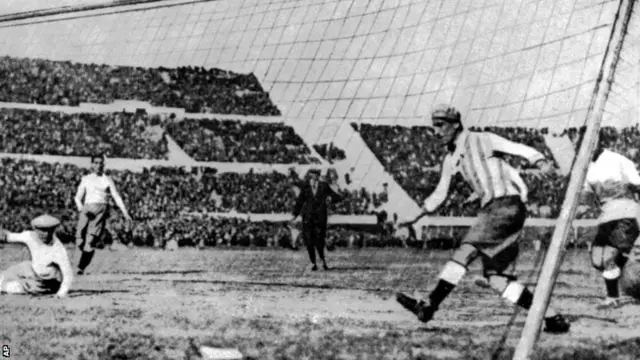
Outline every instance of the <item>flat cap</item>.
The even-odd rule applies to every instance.
[[[310,168],[308,172],[314,174],[321,175],[321,170],[316,168],[312,168],[311,170]]]
[[[46,214],[34,218],[31,222],[31,224],[34,228],[41,229],[48,229],[57,227],[61,223],[60,220],[50,215]]]
[[[441,119],[450,122],[461,122],[461,116],[459,111],[455,107],[445,104],[439,104],[434,107],[432,114],[432,119]]]

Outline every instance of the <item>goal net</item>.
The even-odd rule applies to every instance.
[[[152,67],[203,66],[255,74],[286,117],[324,121],[328,119],[398,125],[423,125],[432,105],[439,102],[453,103],[464,115],[465,125],[566,128],[583,125],[617,9],[619,1],[571,0],[504,1],[423,0],[369,1],[347,0],[253,0],[221,1],[167,0],[112,7],[4,22],[0,26],[1,55],[115,65]],[[608,116],[604,123],[617,123],[616,116]]]

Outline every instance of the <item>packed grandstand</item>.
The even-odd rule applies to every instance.
[[[0,168],[0,185],[3,190],[0,205],[4,226],[14,231],[24,228],[34,213],[49,212],[64,219],[63,235],[71,241],[76,215],[72,201],[79,179],[87,169],[71,164],[37,162],[5,154],[30,154],[86,157],[99,152],[110,158],[148,159],[168,159],[169,153],[168,138],[172,139],[194,161],[292,165],[289,172],[225,172],[212,167],[149,167],[142,172],[109,169],[135,221],[134,229],[124,229],[119,216],[111,217],[110,237],[125,244],[162,246],[172,239],[185,246],[253,245],[257,246],[290,244],[290,233],[281,225],[241,218],[212,218],[185,215],[196,213],[282,214],[292,211],[297,183],[306,175],[296,169],[296,165],[320,163],[317,154],[335,165],[350,155],[331,144],[307,144],[292,127],[280,123],[237,120],[237,115],[274,116],[280,113],[254,75],[236,74],[219,69],[187,68],[131,68],[31,59],[4,57],[0,59],[0,101],[13,104],[0,109],[0,153],[4,154]],[[438,166],[444,154],[428,126],[410,127],[362,124],[351,124],[395,181],[419,204],[435,187],[439,177]],[[397,229],[397,213],[378,217],[380,225],[366,231],[342,226],[332,227],[329,232],[330,243],[341,245],[365,244],[383,246],[417,243],[412,234]],[[532,172],[524,172],[524,179],[529,189],[529,212],[532,217],[552,218],[558,216],[568,179],[564,174],[542,179]],[[82,112],[68,113],[55,110],[50,105],[75,107],[82,103],[108,104],[115,100],[136,100],[159,106],[185,109],[184,118],[177,118],[175,114],[148,114],[144,112]],[[391,200],[385,190],[377,194],[353,184],[343,189],[348,198],[332,207],[333,214],[350,215],[378,214],[377,208]],[[553,159],[543,136],[548,130],[512,127],[495,127],[474,130],[495,132],[505,137],[534,147]],[[453,184],[453,196],[437,211],[440,216],[474,216],[480,206],[477,202],[465,203],[471,191],[459,180]],[[606,127],[601,131],[616,149],[640,164],[640,155],[631,145],[640,141],[640,130],[636,127],[617,129]],[[461,228],[428,228],[425,239],[437,239],[442,232],[455,239]],[[573,128],[555,136],[568,136],[576,147],[580,141],[580,129]],[[526,170],[527,164],[517,159],[506,159],[517,168]],[[225,114],[220,118],[204,119],[190,114]],[[348,173],[342,173],[346,184],[350,184]]]

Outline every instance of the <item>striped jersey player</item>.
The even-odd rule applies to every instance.
[[[108,175],[104,173],[104,157],[100,155],[91,156],[92,173],[83,176],[80,183],[74,200],[79,213],[79,217],[76,230],[76,244],[81,251],[77,274],[82,275],[92,260],[95,250],[96,243],[100,241],[106,226],[107,219],[109,214],[109,196],[113,197],[114,201],[123,214],[124,218],[128,221],[130,227],[132,220],[120,195],[113,181]]]
[[[591,244],[590,253],[593,267],[600,272],[604,280],[607,294],[600,307],[615,307],[621,304],[618,283],[622,273],[622,269],[628,260],[628,256],[640,234],[638,219],[640,215],[640,204],[636,201],[635,196],[640,190],[640,176],[633,162],[619,153],[608,150],[605,141],[600,141],[595,151],[588,170],[581,198],[582,205],[578,208],[578,213],[585,213],[590,207],[600,210],[597,233]],[[635,245],[640,246],[640,241]]]
[[[544,172],[551,172],[551,167],[543,155],[533,148],[509,141],[493,133],[468,131],[463,128],[460,114],[455,108],[440,104],[432,113],[432,121],[438,138],[448,150],[443,161],[440,180],[435,190],[424,202],[422,215],[407,224],[412,224],[422,217],[435,211],[448,197],[451,180],[455,174],[460,173],[481,201],[481,209],[474,223],[457,249],[441,271],[437,285],[427,299],[415,299],[403,293],[397,293],[396,298],[401,305],[416,315],[421,322],[429,322],[441,304],[465,275],[470,264],[480,256],[483,266],[483,274],[488,284],[499,294],[510,303],[529,309],[533,299],[533,293],[505,271],[515,262],[519,249],[520,236],[525,222],[526,212],[527,189],[517,171],[497,155],[501,153],[519,156],[538,166]],[[569,331],[570,325],[562,315],[549,308],[545,318],[545,332],[562,333]]]

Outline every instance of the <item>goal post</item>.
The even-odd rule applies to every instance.
[[[528,313],[524,328],[514,354],[514,360],[529,360],[539,337],[543,319],[549,304],[550,297],[556,281],[561,264],[562,256],[565,250],[566,241],[574,219],[579,197],[596,143],[599,137],[600,127],[623,44],[635,2],[635,0],[621,0],[612,28],[610,39],[595,86],[593,99],[586,118],[587,126],[582,143],[574,164],[567,189],[565,198],[540,275],[537,281],[532,305]]]

